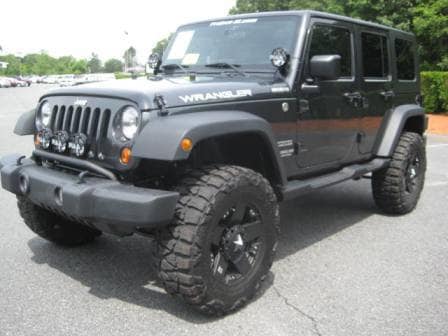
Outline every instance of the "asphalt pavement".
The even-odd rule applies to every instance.
[[[78,248],[60,248],[34,235],[20,220],[13,195],[1,190],[0,197],[0,335],[211,335],[357,335],[415,335],[442,336],[448,333],[448,136],[429,136],[428,141],[428,168],[426,185],[417,210],[401,218],[382,215],[374,205],[369,181],[350,182],[314,193],[281,205],[282,231],[277,258],[259,296],[244,309],[223,318],[209,318],[199,314],[180,301],[169,296],[160,288],[151,265],[151,240],[138,236],[120,239],[106,234],[93,244]],[[41,94],[50,88],[41,85],[28,88],[0,89],[0,156],[11,152],[30,153],[33,146],[32,137],[19,137],[11,134],[19,113],[32,109]]]

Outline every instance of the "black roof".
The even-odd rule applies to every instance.
[[[281,11],[261,12],[233,15],[209,20],[205,20],[187,24],[185,26],[193,24],[203,23],[216,21],[229,20],[250,18],[266,16],[296,15],[312,17],[317,17],[327,19],[333,19],[366,26],[385,30],[394,31],[413,36],[412,33],[401,30],[384,25],[363,20],[353,18],[345,16],[339,15],[324,12],[309,10],[293,10],[289,11]]]

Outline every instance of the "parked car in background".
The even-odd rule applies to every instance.
[[[15,76],[14,78],[19,81],[20,85],[18,86],[30,86],[32,82],[31,81],[31,80],[25,77],[21,76]]]
[[[8,88],[12,86],[11,83],[11,82],[8,78],[4,77],[0,77],[0,88]]]

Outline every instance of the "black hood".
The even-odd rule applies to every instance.
[[[187,77],[177,77],[173,76],[160,78],[132,80],[119,80],[81,85],[72,87],[54,89],[40,99],[50,96],[89,96],[119,98],[133,101],[143,110],[149,110],[158,108],[153,101],[156,95],[163,96],[168,107],[189,106],[199,104],[214,103],[232,101],[257,100],[283,96],[290,91],[285,82],[273,83],[272,74],[270,79],[258,77],[235,77],[229,78],[222,76],[198,76],[193,80]]]

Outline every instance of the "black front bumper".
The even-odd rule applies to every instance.
[[[19,160],[20,155],[11,155],[0,159],[1,177],[2,187],[16,195],[25,197],[35,204],[76,221],[92,226],[102,231],[122,235],[127,235],[142,229],[150,229],[166,225],[171,222],[179,195],[175,192],[140,188],[109,179],[94,177],[85,177],[80,180],[78,176],[41,166],[29,159]]]

